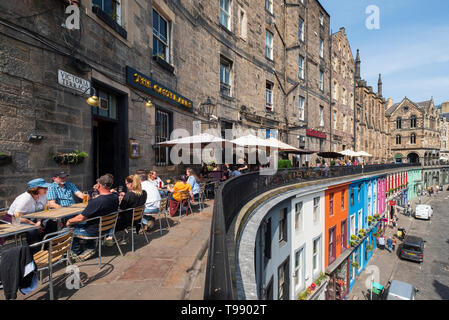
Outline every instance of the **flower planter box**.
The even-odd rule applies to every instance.
[[[166,61],[162,58],[159,56],[155,55],[154,57],[153,55],[153,61],[154,59],[157,63],[159,65],[164,69],[171,73],[172,75],[174,72],[174,66],[173,66]]]
[[[60,165],[74,165],[82,163],[87,156],[84,152],[84,156],[79,154],[80,153],[73,152],[75,153],[59,153],[53,157],[53,160]]]

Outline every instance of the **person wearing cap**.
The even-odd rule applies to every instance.
[[[72,244],[72,257],[77,261],[83,261],[88,259],[95,254],[95,240],[88,240],[86,244],[86,248],[83,252],[78,236],[98,236],[98,229],[99,219],[94,219],[90,221],[85,221],[93,218],[107,215],[118,211],[119,201],[118,193],[110,192],[113,184],[113,179],[107,175],[102,175],[97,181],[99,196],[89,201],[87,206],[82,213],[70,219],[66,223],[66,227],[74,227],[74,238]]]
[[[47,198],[50,208],[68,207],[76,203],[72,195],[75,195],[82,200],[84,194],[72,183],[66,181],[68,174],[63,171],[56,173],[53,178],[53,182],[54,181],[48,189]]]
[[[44,229],[40,220],[34,221],[21,217],[24,215],[43,210],[43,206],[42,202],[50,185],[51,184],[40,178],[29,181],[27,184],[27,191],[18,196],[11,205],[7,213],[3,218],[4,221],[12,223],[14,216],[20,216],[20,223],[33,225],[41,228],[26,233],[27,238],[27,242],[30,246],[33,243],[40,241],[43,236]]]

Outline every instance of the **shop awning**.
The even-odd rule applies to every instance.
[[[351,255],[356,247],[352,247],[348,248],[342,253],[340,255],[332,264],[328,266],[325,272],[327,275],[331,275],[347,258]]]
[[[317,154],[317,155],[323,158],[331,158],[329,159],[341,158],[345,156],[341,154],[336,152],[321,152]]]

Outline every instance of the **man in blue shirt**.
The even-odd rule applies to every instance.
[[[242,174],[238,168],[234,166],[234,170],[231,174],[232,177],[239,176]]]
[[[69,175],[63,171],[62,171],[55,174],[53,178],[53,182],[48,189],[47,194],[48,203],[51,208],[68,207],[76,203],[72,195],[75,195],[82,200],[84,194],[72,183],[66,181],[66,177]]]

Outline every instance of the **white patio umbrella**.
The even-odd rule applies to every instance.
[[[190,136],[172,140],[158,143],[158,145],[165,146],[170,147],[168,146],[183,145],[189,145],[202,144],[200,145],[215,143],[229,143],[229,141],[216,136],[212,135],[208,133],[203,133],[199,135]]]
[[[358,154],[355,156],[366,157],[372,157],[372,155],[364,151],[360,151],[355,153]]]
[[[346,149],[348,150],[344,150],[340,152],[337,153],[344,155],[345,156],[353,157],[357,157],[358,156],[356,152],[355,152],[351,149]]]
[[[300,151],[299,149],[285,143],[272,137],[266,140],[270,143],[270,147],[279,149],[279,151]]]
[[[232,143],[242,146],[260,146],[269,147],[274,146],[266,139],[265,139],[249,134],[250,135],[240,137],[230,141]]]

